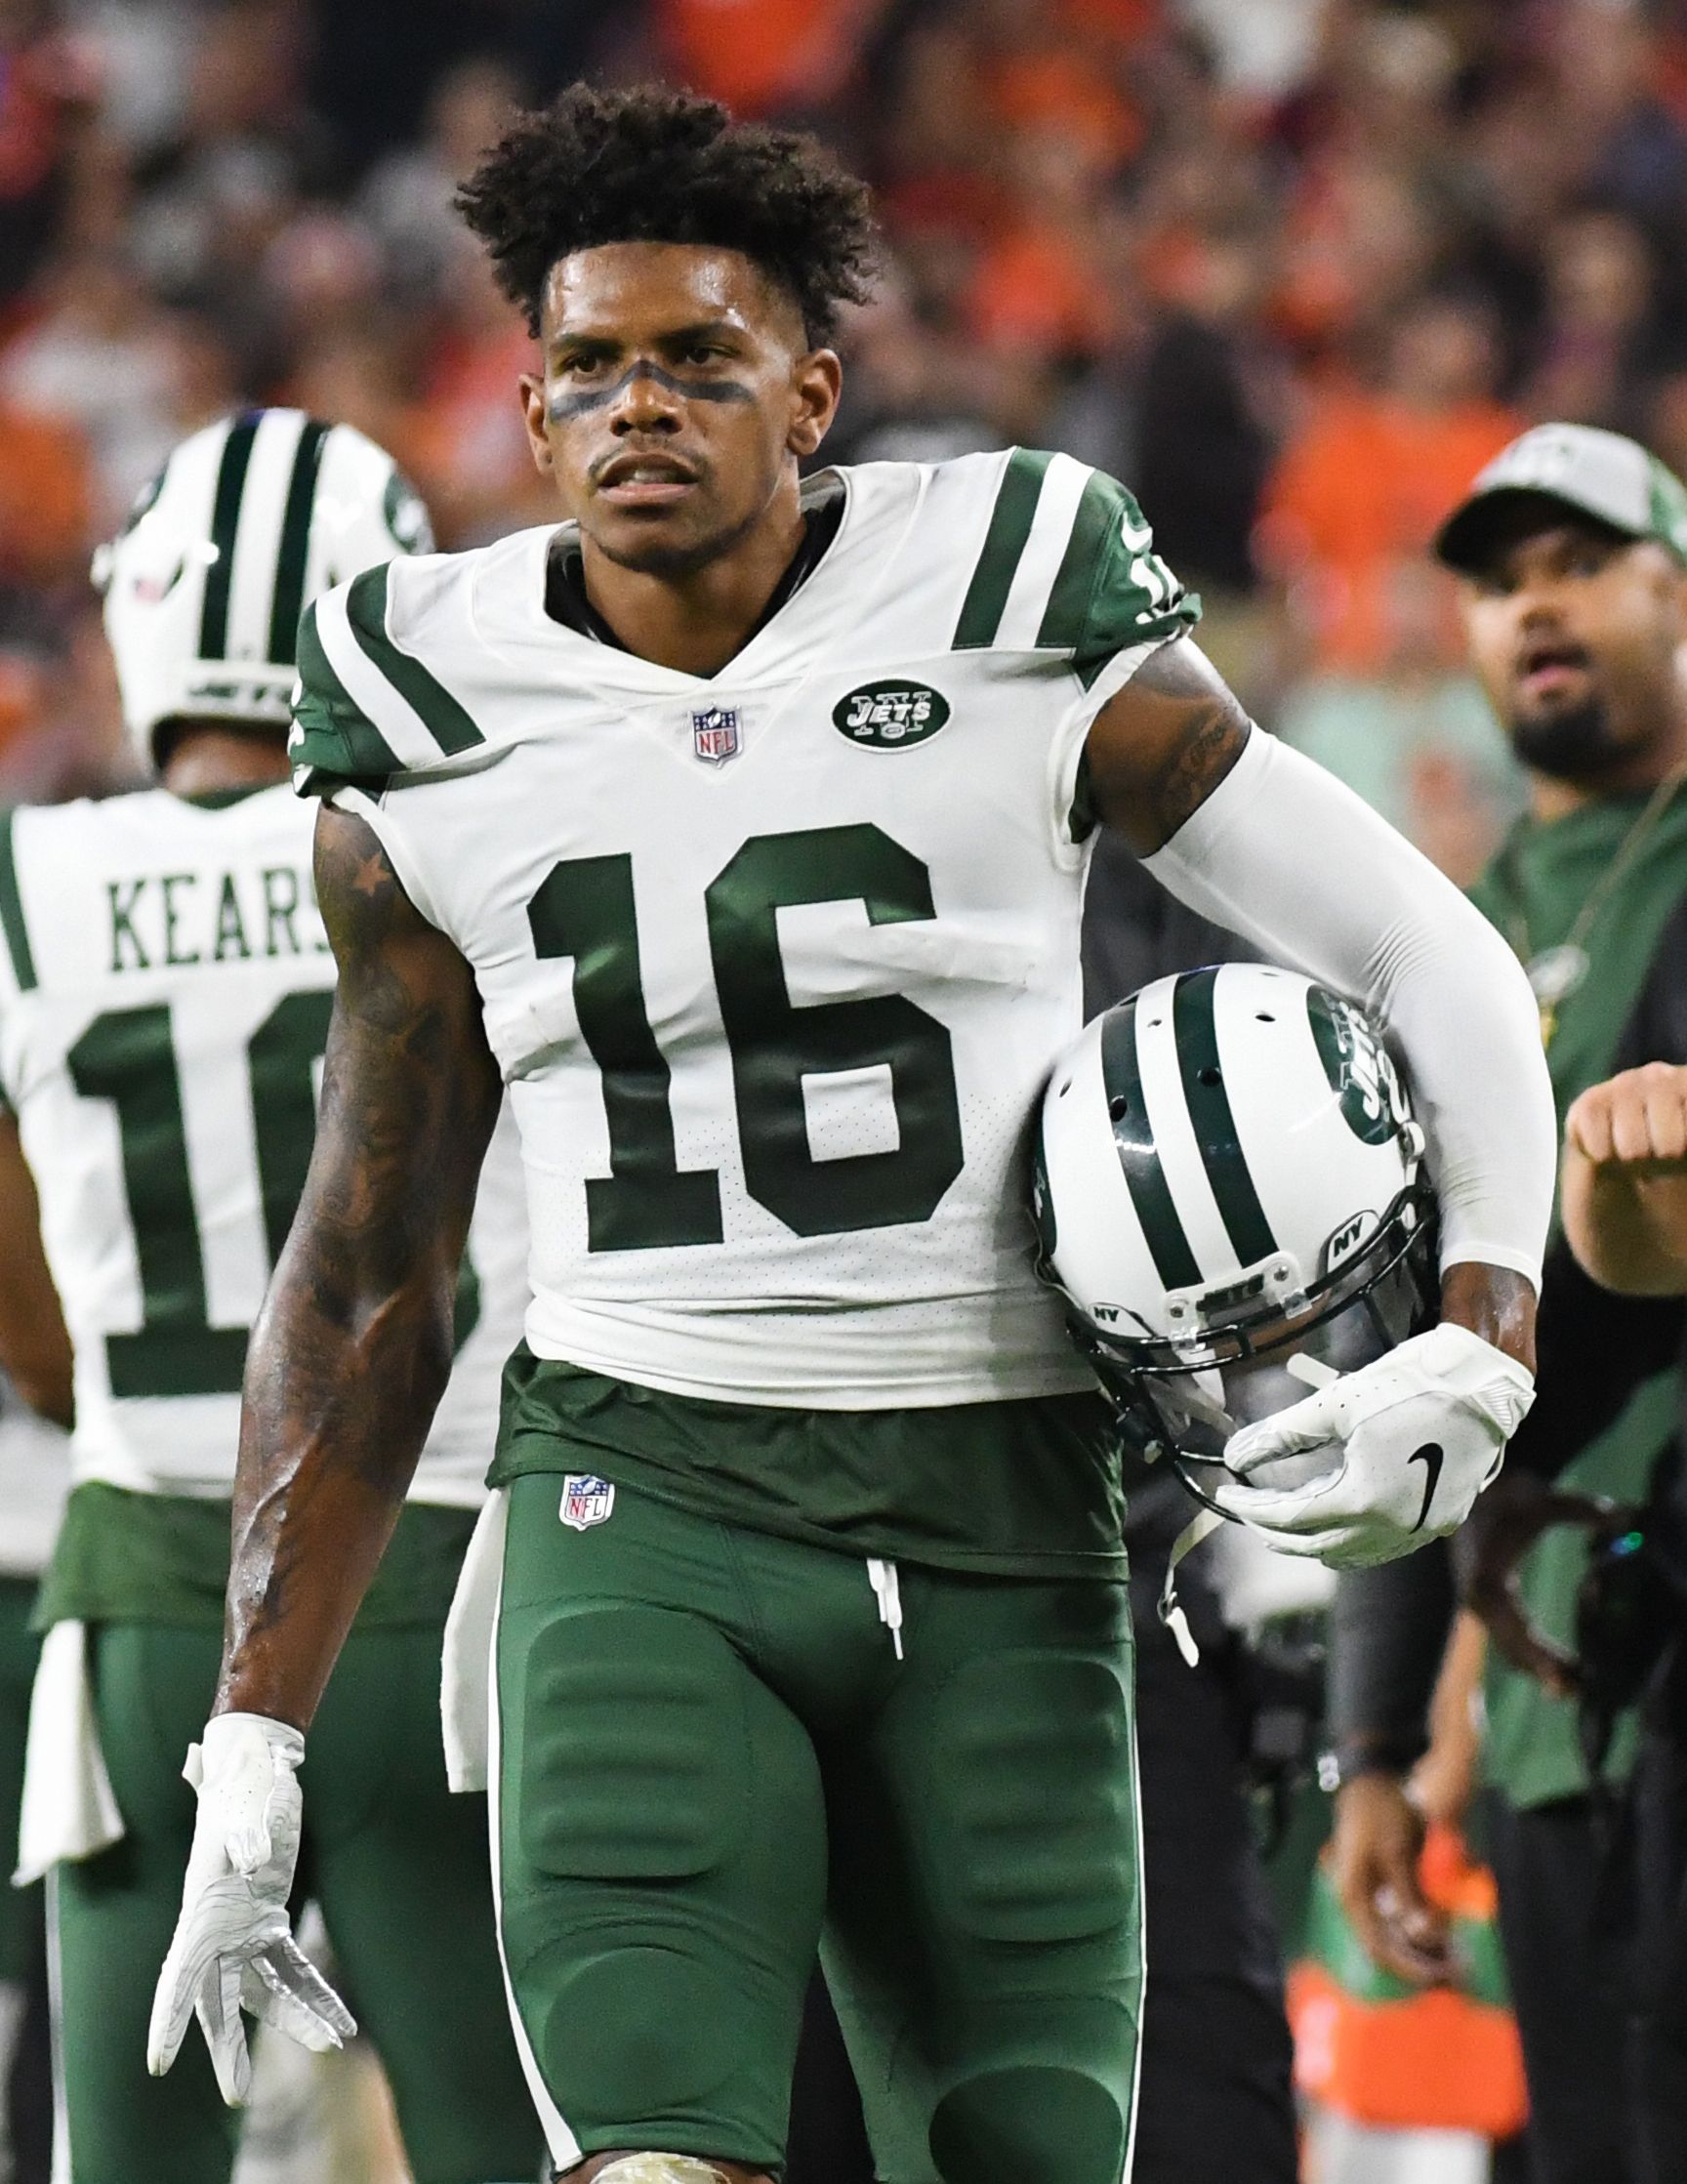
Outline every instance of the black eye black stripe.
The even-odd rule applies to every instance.
[[[751,390],[740,383],[722,380],[699,381],[683,380],[643,359],[632,366],[613,386],[575,392],[559,391],[549,396],[546,415],[551,422],[564,421],[600,408],[615,400],[637,378],[647,378],[666,390],[693,400],[750,403],[756,399]]]

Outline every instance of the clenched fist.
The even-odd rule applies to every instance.
[[[1687,1068],[1656,1060],[1622,1073],[1585,1091],[1569,1109],[1564,1127],[1567,1149],[1596,1166],[1619,1164],[1632,1170],[1669,1173],[1687,1168]]]
[[[1655,1060],[1621,1073],[1582,1093],[1566,1114],[1562,1204],[1565,1234],[1585,1271],[1608,1288],[1630,1295],[1674,1295],[1687,1291],[1687,1067]]]

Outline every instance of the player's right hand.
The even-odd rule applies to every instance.
[[[198,1793],[198,1811],[179,1920],[156,1989],[148,2033],[148,2069],[158,2077],[170,2070],[193,2013],[198,2015],[224,2100],[232,2107],[245,2101],[252,2072],[241,2008],[316,2050],[340,2046],[356,2029],[350,2012],[291,1936],[287,1908],[301,1837],[302,1800],[295,1773],[304,1756],[304,1736],[289,1725],[254,1713],[228,1713],[212,1718],[183,1770]]]

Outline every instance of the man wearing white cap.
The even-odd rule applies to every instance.
[[[1517,950],[1535,990],[1559,1116],[1611,1070],[1650,1012],[1687,880],[1687,487],[1634,440],[1584,426],[1550,423],[1522,435],[1486,468],[1438,534],[1435,553],[1458,575],[1473,667],[1530,779],[1530,806],[1476,887],[1475,900]],[[1623,1832],[1610,1827],[1632,1755],[1632,1714],[1602,1704],[1608,1666],[1574,1626],[1588,1542],[1582,1526],[1545,1527],[1578,1509],[1544,1495],[1541,1482],[1639,1503],[1676,1429],[1673,1365],[1684,1318],[1679,1298],[1615,1299],[1588,1281],[1556,1231],[1548,1253],[1540,1325],[1541,1395],[1484,1524],[1471,1594],[1504,1658],[1490,1657],[1485,1768],[1496,1792],[1490,1848],[1501,1885],[1501,1918],[1530,2083],[1535,2184],[1654,2184],[1651,2167],[1624,2052],[1631,2004]],[[1421,1899],[1414,1866],[1422,1829],[1403,1786],[1424,1744],[1426,1706],[1447,1632],[1452,1591],[1427,1555],[1408,1566],[1341,1579],[1333,1658],[1337,1760],[1337,1872],[1350,1914],[1379,1961],[1420,1983],[1446,1975],[1451,1960],[1446,1923]]]

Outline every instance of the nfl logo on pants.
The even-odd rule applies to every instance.
[[[560,1521],[567,1527],[582,1532],[605,1521],[612,1511],[615,1494],[614,1483],[595,1474],[567,1474],[564,1478],[559,1513]]]
[[[739,716],[735,708],[711,707],[691,711],[694,755],[707,762],[718,764],[724,762],[737,755],[741,747]]]

